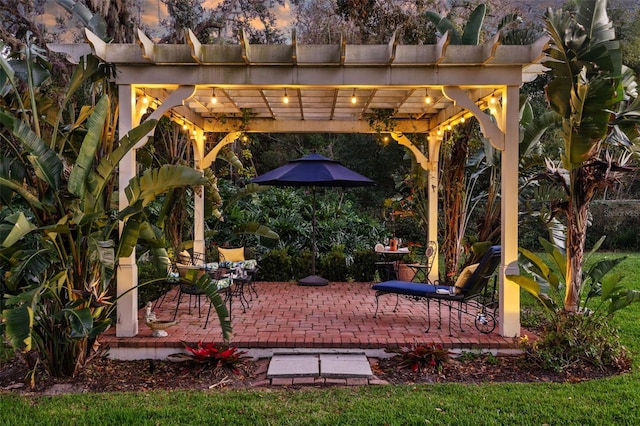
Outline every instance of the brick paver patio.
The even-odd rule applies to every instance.
[[[427,307],[425,302],[401,298],[397,311],[393,312],[396,299],[395,295],[380,296],[380,308],[377,318],[373,317],[375,310],[375,292],[370,288],[372,283],[358,283],[332,282],[328,286],[318,287],[299,286],[295,283],[257,282],[256,287],[259,297],[254,296],[245,313],[236,297],[232,302],[232,319],[233,333],[230,344],[242,348],[345,348],[378,349],[405,346],[415,343],[421,344],[438,343],[449,348],[511,349],[517,347],[517,339],[500,337],[496,329],[492,334],[480,334],[473,324],[474,318],[470,315],[463,315],[463,332],[452,326],[453,336],[449,337],[447,312],[444,308],[442,330],[437,330],[437,305],[432,301],[431,312],[431,330],[425,334]],[[114,327],[101,337],[101,344],[116,348],[182,348],[182,342],[221,342],[222,338],[217,315],[213,311],[206,329],[204,325],[208,306],[203,297],[202,317],[198,318],[198,309],[193,307],[189,316],[186,296],[181,303],[178,313],[179,323],[167,330],[169,337],[151,337],[151,331],[144,323],[144,309],[139,313],[140,326],[138,335],[130,338],[116,338]],[[166,297],[162,304],[154,310],[159,320],[172,319],[177,301],[175,288]]]

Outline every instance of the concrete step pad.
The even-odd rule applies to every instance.
[[[314,377],[346,378],[357,377],[372,377],[373,375],[368,359],[364,353],[328,353],[306,354],[284,354],[274,354],[270,361],[267,373],[267,378]]]

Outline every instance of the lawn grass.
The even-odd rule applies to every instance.
[[[54,425],[71,424],[94,425],[116,424],[139,425],[177,424],[186,425],[273,425],[405,425],[420,424],[499,425],[588,424],[599,425],[640,424],[640,413],[637,409],[640,399],[636,387],[637,373],[623,376],[577,384],[500,384],[470,385],[448,384],[434,385],[372,386],[355,388],[332,388],[320,390],[275,390],[195,392],[149,392],[141,393],[72,395],[31,398],[5,395],[2,399],[2,416],[7,424]]]
[[[640,424],[640,395],[637,389],[640,378],[640,331],[637,326],[640,303],[617,313],[615,321],[620,331],[620,338],[634,356],[633,371],[620,376],[574,384],[494,384],[472,385],[457,384],[378,386],[293,390],[268,388],[250,391],[223,390],[89,394],[77,394],[49,397],[32,397],[7,394],[0,395],[0,423],[11,425],[103,425],[107,424],[150,425],[411,425],[438,424],[475,425],[625,425]],[[640,290],[640,254],[631,254],[618,268],[625,275],[624,284]]]

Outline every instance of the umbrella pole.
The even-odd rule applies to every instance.
[[[316,275],[316,255],[317,251],[316,242],[316,188],[314,185],[312,188],[312,266],[311,275],[307,277],[303,278],[298,281],[298,284],[304,286],[323,286],[328,285],[328,280],[322,277]]]
[[[312,265],[311,274],[316,276],[316,255],[317,251],[316,242],[316,188],[314,185],[312,188]]]

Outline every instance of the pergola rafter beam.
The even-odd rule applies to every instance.
[[[292,41],[292,63],[293,65],[297,65],[298,50],[297,35],[295,28],[292,31],[291,39]]]
[[[487,64],[495,59],[496,51],[500,43],[502,33],[498,32],[489,40],[483,45],[483,53],[485,57],[483,64]]]
[[[243,27],[240,32],[240,44],[242,49],[242,53],[241,55],[243,60],[245,64],[250,64],[251,62],[251,46],[248,39],[246,33],[246,31]]]
[[[451,35],[448,30],[442,37],[438,39],[435,48],[435,64],[438,65],[442,63],[445,60],[447,47],[450,43],[451,39]]]
[[[265,103],[266,106],[269,111],[270,116],[275,119],[275,115],[267,98],[265,95],[263,90],[261,90],[259,91],[262,98]]]
[[[202,46],[196,36],[190,28],[185,31],[185,37],[188,43],[191,48],[191,56],[199,63],[203,63],[202,52]]]
[[[390,40],[388,44],[389,53],[389,58],[387,62],[390,65],[395,59],[396,55],[396,51],[398,44],[397,35],[397,31],[398,30],[394,31]]]

